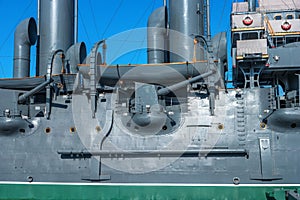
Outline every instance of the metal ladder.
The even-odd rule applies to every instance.
[[[239,92],[241,93],[236,94],[241,96],[237,97],[236,117],[236,129],[238,137],[239,146],[245,146],[246,142],[246,138],[247,136],[245,124],[246,124],[245,111],[244,100],[244,96],[243,92]]]

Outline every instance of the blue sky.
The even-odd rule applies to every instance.
[[[79,0],[79,41],[84,41],[86,44],[88,52],[94,43],[101,39],[108,38],[116,34],[132,29],[137,28],[146,27],[148,18],[152,11],[163,5],[163,0]],[[30,17],[34,17],[36,20],[37,10],[37,0],[0,0],[0,25],[1,29],[0,36],[0,77],[12,77],[13,59],[13,49],[14,31],[19,22],[24,19]],[[230,20],[230,13],[232,0],[211,0],[211,25],[212,35],[222,31],[228,32],[230,28],[229,24]],[[128,59],[128,62],[137,63],[146,63],[146,58],[145,53],[131,53],[124,59]],[[35,74],[35,47],[32,47],[31,68],[31,74]],[[109,54],[109,48],[107,53]]]

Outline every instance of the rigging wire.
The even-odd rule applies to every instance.
[[[0,50],[1,50],[12,34],[14,32],[15,28],[22,19],[27,11],[29,9],[33,2],[33,0],[31,0],[27,6],[24,10],[19,18],[18,19],[16,24],[15,22],[15,24],[10,31],[5,39],[1,44],[0,46]]]
[[[138,50],[136,51],[134,56],[132,58],[130,62],[131,64],[136,57],[138,59],[140,57],[141,51],[141,48],[139,48],[140,50]],[[147,8],[140,19],[137,23],[136,26],[139,24],[142,19],[142,18],[146,13],[150,7],[148,8]],[[152,8],[151,9],[151,13],[153,12],[156,1],[157,0],[153,0]],[[146,35],[143,37],[143,40],[140,44],[140,45],[142,48],[144,41],[145,43],[146,37],[147,39]]]
[[[138,26],[143,19],[143,18],[146,14],[147,12],[150,8],[151,6],[152,11],[153,11],[156,0],[153,0],[145,10],[137,22],[134,26],[134,28]]]
[[[81,13],[79,9],[78,11],[79,17],[83,28],[85,33],[90,46],[92,45],[92,43],[89,36],[88,32],[83,19]]]
[[[108,23],[103,32],[101,38],[103,39],[104,36],[112,23],[118,12],[121,7],[122,3],[123,5],[123,0],[121,0],[121,1],[118,5],[118,6],[114,12],[111,18],[110,19],[109,23]]]
[[[265,9],[265,8],[262,4],[261,2],[264,0],[258,0],[258,3],[259,7]]]
[[[89,5],[91,12],[93,20],[93,24],[94,24],[97,36],[98,38],[100,35],[98,31],[98,26],[97,25],[95,16],[93,7],[92,6],[91,0],[89,0]]]
[[[297,7],[296,4],[294,0],[292,0],[292,1],[296,10]]]
[[[221,26],[222,20],[224,16],[226,7],[228,0],[224,0],[224,2],[221,14],[217,28],[218,31],[220,27]]]
[[[0,66],[1,72],[3,76],[1,77],[7,77],[4,69],[1,61],[0,62]]]
[[[8,34],[5,38],[3,42],[1,43],[0,48],[0,52],[4,46],[9,39],[13,33],[15,29],[15,28],[22,19],[27,11],[28,11],[31,6],[33,2],[33,0],[31,0],[27,6],[26,6],[21,15],[17,20],[17,21]],[[5,78],[6,76],[6,74],[3,66],[1,62],[0,63],[0,67],[1,71],[4,76]]]
[[[284,3],[285,7],[286,5],[288,9],[290,9],[289,5],[283,0],[279,0],[283,3]]]
[[[143,17],[147,12],[149,9],[149,8],[154,7],[153,3],[154,4],[156,0],[153,0],[146,8],[142,15],[134,26],[133,28],[136,28],[140,22],[143,18]],[[126,38],[122,44],[121,44],[119,49],[122,49],[124,45],[125,45],[129,38],[131,34],[128,34],[127,38]],[[118,56],[120,52],[121,51],[117,51],[117,53],[112,57],[114,58],[118,58]]]

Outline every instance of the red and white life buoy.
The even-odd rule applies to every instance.
[[[243,24],[247,26],[249,26],[253,23],[253,19],[249,16],[246,16],[243,21]]]
[[[284,24],[281,25],[282,30],[286,31],[290,30],[292,26],[289,22],[286,21],[282,23]]]

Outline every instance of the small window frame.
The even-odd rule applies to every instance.
[[[242,33],[241,38],[241,40],[254,40],[261,39],[259,38],[260,36],[259,32],[255,31],[256,32],[246,32]]]
[[[294,19],[294,15],[292,14],[287,14],[286,17],[287,20],[291,20]]]
[[[275,15],[274,18],[274,20],[282,20],[282,15],[278,14],[280,15]]]

